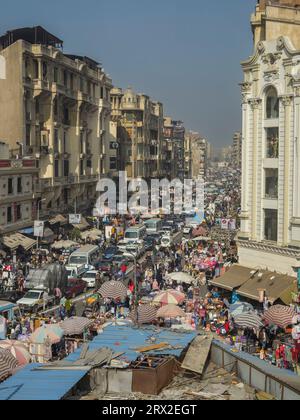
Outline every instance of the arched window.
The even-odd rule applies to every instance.
[[[271,87],[267,90],[266,95],[266,118],[269,119],[275,119],[279,118],[279,100],[276,89],[273,87]]]

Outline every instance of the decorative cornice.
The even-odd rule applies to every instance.
[[[293,98],[293,96],[291,95],[282,95],[281,97],[280,95],[280,100],[284,107],[290,106],[292,102]]]
[[[250,92],[252,86],[252,82],[244,82],[240,83],[242,93]]]
[[[262,103],[262,99],[258,98],[254,98],[252,99],[248,99],[248,102],[252,109],[258,109],[261,103]]]
[[[252,249],[278,255],[294,258],[296,258],[296,259],[300,257],[300,249],[299,251],[295,250],[285,247],[281,247],[277,245],[267,244],[262,242],[248,241],[238,240],[238,246],[239,246],[243,248]]]

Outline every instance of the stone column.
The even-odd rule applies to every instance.
[[[257,154],[258,148],[258,133],[259,111],[259,107],[261,100],[259,99],[251,99],[250,104],[252,109],[253,117],[252,133],[253,137],[252,160],[252,178],[251,182],[252,190],[251,215],[252,222],[251,225],[251,239],[255,241],[257,238],[257,212],[258,200],[257,193],[258,175],[259,177],[258,170],[258,158]]]
[[[249,177],[249,162],[248,155],[250,138],[249,137],[249,107],[246,97],[243,102],[242,109],[242,119],[243,123],[242,132],[243,139],[242,144],[242,187],[241,220],[241,236],[249,236],[250,233],[249,228]]]
[[[291,127],[290,121],[291,117],[291,97],[286,96],[281,98],[281,101],[284,107],[285,112],[284,129],[284,137],[285,141],[284,146],[284,192],[283,221],[283,245],[288,245],[289,239],[289,222],[290,224],[289,215],[289,198],[290,176],[291,165],[290,158],[290,149]]]
[[[292,201],[293,201],[292,208],[291,230],[290,239],[293,244],[300,246],[300,85],[298,82],[295,87],[294,108],[294,118],[293,125],[294,131],[293,136],[291,136],[293,142],[292,146],[293,150],[294,161],[293,170],[293,178]]]

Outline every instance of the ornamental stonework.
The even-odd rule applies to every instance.
[[[255,110],[253,109],[258,109],[262,101],[261,99],[257,98],[253,99],[249,99],[248,102],[252,109]]]

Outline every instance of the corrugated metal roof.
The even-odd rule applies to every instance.
[[[181,333],[175,332],[165,329],[156,329],[155,327],[135,328],[130,325],[111,325],[104,329],[103,333],[99,334],[89,345],[89,349],[90,351],[99,349],[103,347],[107,347],[111,349],[115,352],[125,352],[119,359],[128,362],[132,362],[136,360],[140,354],[135,349],[139,347],[142,347],[153,344],[147,340],[153,335],[157,338],[155,344],[163,342],[167,342],[171,345],[181,347],[173,350],[166,349],[151,353],[166,355],[173,355],[179,358],[183,351],[196,336],[196,332]],[[67,359],[69,361],[77,361],[81,351],[79,348],[75,353],[71,354]]]
[[[7,380],[0,384],[0,400],[60,400],[86,375],[87,371],[63,371],[33,370],[42,365],[36,364],[30,364],[25,367]]]
[[[0,400],[60,400],[85,376],[90,368],[88,366],[86,371],[58,370],[33,370],[43,365],[37,364],[30,364],[25,367],[0,385]],[[147,340],[153,335],[157,337],[156,343],[165,342],[181,348],[170,350],[159,350],[156,354],[180,356],[183,351],[196,336],[196,332],[180,333],[162,329],[156,329],[155,327],[135,328],[130,325],[111,325],[104,329],[103,333],[97,336],[93,341],[89,343],[89,350],[91,351],[107,347],[116,352],[125,352],[119,359],[130,362],[135,361],[140,354],[134,350],[136,348],[152,344]],[[67,357],[65,361],[78,361],[82,349],[78,349],[77,351]]]

